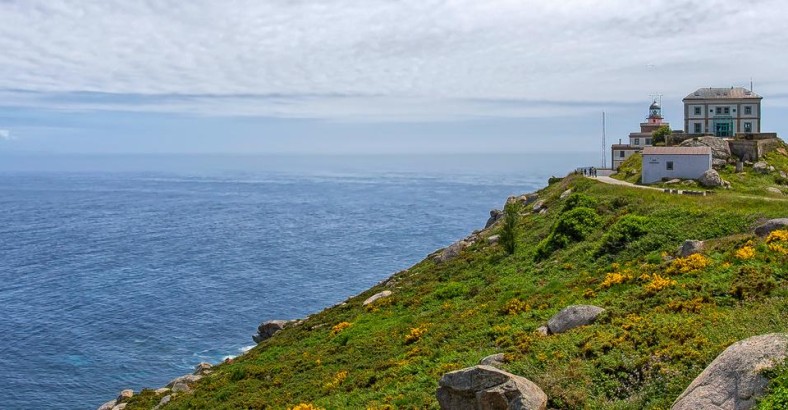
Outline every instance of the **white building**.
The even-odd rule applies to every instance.
[[[661,106],[654,100],[649,107],[649,115],[644,122],[640,123],[640,131],[630,133],[628,137],[628,144],[615,144],[611,145],[612,169],[617,170],[623,162],[633,154],[641,151],[644,147],[653,145],[653,133],[663,125],[669,127],[669,123],[663,122],[663,118],[661,112]]]
[[[712,168],[712,154],[711,147],[647,147],[643,148],[642,171],[642,184],[658,183],[664,179],[698,179],[708,170]]]
[[[684,98],[684,131],[688,134],[701,134],[714,135],[718,137],[732,137],[738,134],[760,133],[761,119],[761,103],[762,97],[743,87],[732,87],[730,88],[701,88]]]

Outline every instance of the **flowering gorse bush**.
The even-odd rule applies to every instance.
[[[755,249],[752,245],[747,245],[737,250],[736,251],[734,255],[737,259],[742,260],[747,260],[751,259],[755,257]]]
[[[411,328],[409,333],[405,337],[405,343],[408,344],[414,343],[420,339],[427,331],[426,326],[419,326],[421,327]]]
[[[332,327],[331,335],[335,335],[348,328],[352,326],[352,324],[348,322],[341,322],[336,325]]]
[[[516,298],[513,298],[504,305],[502,309],[503,313],[510,315],[517,315],[521,313],[529,311],[531,308],[531,306],[525,302],[520,300]]]
[[[323,408],[319,407],[316,406],[310,403],[300,403],[290,409],[291,410],[323,410]]]
[[[335,374],[333,378],[328,382],[323,385],[326,390],[333,390],[344,382],[348,375],[348,373],[345,369]]]
[[[769,250],[779,253],[783,255],[788,255],[788,230],[775,230],[770,233],[767,237],[766,241]]]
[[[644,285],[644,290],[649,294],[655,294],[664,289],[675,285],[677,281],[672,280],[667,277],[660,276],[659,274],[654,274],[651,278],[650,282]]]
[[[684,258],[678,258],[672,261],[671,263],[665,271],[668,274],[684,274],[694,272],[705,268],[710,265],[711,261],[708,257],[700,254],[693,254]]]

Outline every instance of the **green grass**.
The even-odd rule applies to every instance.
[[[642,153],[634,153],[621,164],[617,173],[612,175],[613,178],[629,182],[635,184],[639,184],[641,180],[642,166]]]
[[[548,408],[666,409],[712,359],[733,342],[754,335],[788,329],[787,256],[774,251],[749,233],[759,218],[788,216],[785,203],[729,196],[691,197],[673,196],[654,191],[608,185],[572,175],[540,191],[540,198],[547,200],[548,213],[520,215],[517,222],[517,247],[512,255],[482,240],[463,251],[455,260],[440,264],[429,258],[396,275],[392,296],[366,308],[361,305],[364,299],[387,288],[382,284],[308,318],[302,325],[286,329],[199,382],[194,392],[176,397],[165,409],[291,408],[302,402],[328,409],[355,408],[436,409],[435,390],[443,373],[476,364],[484,356],[502,351],[509,360],[506,370],[533,380],[549,397]],[[608,311],[596,324],[543,338],[534,332],[559,310],[576,302],[602,306]],[[681,273],[675,272],[681,263],[665,261],[685,239],[708,240],[707,266]],[[549,251],[535,262],[538,244],[548,238],[573,213],[583,212],[582,236]],[[127,409],[149,409],[161,399],[148,390],[131,400]],[[751,240],[755,257],[743,261],[734,254]],[[558,196],[569,187],[579,194],[571,202]],[[336,333],[332,327],[345,321],[352,325]],[[663,289],[656,285],[655,274],[668,280]],[[593,223],[587,223],[586,212],[594,213]],[[485,231],[485,237],[499,232]]]

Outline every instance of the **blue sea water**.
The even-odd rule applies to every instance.
[[[594,154],[566,155],[394,156],[345,157],[243,156],[0,156],[0,409],[60,408],[89,410],[114,397],[124,388],[160,387],[202,361],[217,362],[252,345],[251,337],[261,320],[301,318],[361,292],[395,272],[407,268],[435,250],[484,226],[490,208],[500,207],[507,196],[532,191],[545,185],[547,178],[591,162]]]

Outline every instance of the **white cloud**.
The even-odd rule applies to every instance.
[[[14,138],[9,130],[4,129],[0,129],[0,140],[4,140],[6,141],[14,139]]]
[[[117,109],[185,112],[208,115],[259,115],[331,118],[439,119],[466,116],[538,116],[566,114],[565,102],[601,103],[644,100],[655,90],[674,100],[701,86],[743,85],[752,76],[772,94],[788,94],[788,56],[782,51],[788,39],[782,20],[788,13],[788,3],[776,0],[751,1],[689,0],[523,2],[513,0],[444,2],[416,0],[394,2],[381,0],[281,1],[73,0],[0,1],[0,91],[17,97],[0,101],[1,106],[32,104],[61,109]],[[52,98],[81,91],[123,95],[116,99]],[[169,98],[132,98],[128,95],[165,96]]]

